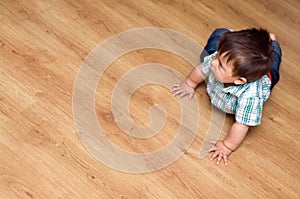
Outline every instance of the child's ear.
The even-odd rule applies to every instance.
[[[234,84],[239,85],[245,84],[247,81],[247,79],[243,77],[240,77],[234,81]]]

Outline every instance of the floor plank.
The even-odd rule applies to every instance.
[[[296,0],[279,1],[273,0],[234,1],[170,0],[133,1],[109,0],[61,0],[46,1],[28,0],[2,0],[0,4],[0,191],[0,198],[221,198],[299,198],[300,174],[299,164],[300,150],[299,138],[300,92],[299,64],[300,38],[300,2]],[[100,44],[118,33],[142,27],[154,27],[165,28],[177,31],[195,40],[200,46],[204,45],[210,33],[217,27],[228,27],[234,29],[253,27],[262,27],[277,34],[283,51],[283,62],[281,68],[281,79],[265,106],[262,125],[251,129],[242,145],[230,158],[229,166],[216,165],[207,158],[198,158],[201,146],[209,127],[212,112],[208,97],[205,93],[205,85],[201,85],[197,90],[196,95],[200,110],[199,130],[192,144],[179,159],[162,169],[152,172],[137,174],[118,171],[104,165],[98,161],[89,153],[82,140],[74,122],[72,104],[73,87],[80,68],[86,57]],[[185,77],[193,66],[180,56],[158,49],[141,49],[126,54],[115,60],[104,73],[95,90],[95,110],[98,122],[103,128],[106,136],[110,141],[124,150],[136,153],[145,153],[161,149],[174,139],[179,128],[181,111],[179,103],[164,86],[152,84],[140,87],[132,95],[128,109],[133,120],[139,125],[148,125],[151,120],[147,110],[156,103],[163,106],[168,115],[164,126],[158,134],[148,139],[135,138],[124,133],[116,123],[112,113],[111,98],[114,87],[120,78],[139,65],[150,63],[165,64]],[[222,131],[222,138],[227,134],[233,120],[232,116],[227,116]]]

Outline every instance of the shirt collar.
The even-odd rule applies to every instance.
[[[248,88],[249,88],[250,84],[251,83],[244,83],[246,84],[239,85],[235,85],[227,87],[222,89],[223,92],[228,93],[229,93],[238,97]],[[224,84],[223,85],[224,87]]]

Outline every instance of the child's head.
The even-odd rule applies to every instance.
[[[266,30],[262,29],[253,29],[255,28],[238,31],[230,32],[226,32],[219,41],[217,57],[220,64],[229,65],[232,67],[231,72],[232,76],[242,81],[233,81],[234,83],[241,84],[259,79],[267,73],[271,69],[272,65],[272,53],[273,49],[272,42],[270,38],[269,34]],[[226,83],[231,83],[226,81],[234,80],[232,79],[224,79],[223,82]]]

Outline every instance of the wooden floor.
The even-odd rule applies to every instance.
[[[279,1],[275,0],[232,1],[176,0],[139,1],[131,0],[53,0],[49,1],[17,0],[1,0],[0,5],[0,198],[6,199],[23,198],[221,198],[300,198],[300,192],[300,122],[300,66],[300,2],[296,0]],[[283,51],[283,61],[281,67],[281,80],[274,89],[265,107],[261,126],[252,128],[240,148],[229,157],[229,166],[221,165],[217,166],[206,157],[198,158],[200,149],[209,126],[211,114],[211,108],[208,97],[205,93],[205,85],[198,87],[196,95],[201,113],[198,131],[193,143],[179,159],[165,168],[151,172],[137,174],[119,171],[104,165],[93,157],[87,150],[77,131],[73,116],[72,103],[73,87],[81,65],[88,54],[102,42],[118,33],[132,29],[143,27],[158,27],[171,29],[182,33],[197,41],[200,45],[204,45],[210,33],[217,27],[228,27],[236,30],[251,27],[262,27],[277,34]],[[180,119],[179,103],[165,87],[153,84],[143,86],[136,90],[130,99],[129,112],[135,122],[140,125],[147,125],[151,120],[148,114],[149,107],[157,103],[164,107],[168,115],[165,125],[161,132],[149,139],[136,138],[123,133],[114,120],[111,108],[112,89],[122,75],[141,64],[154,63],[164,64],[186,76],[193,66],[177,55],[156,49],[141,49],[127,54],[115,60],[104,73],[98,85],[95,99],[97,118],[107,138],[116,145],[125,150],[138,153],[145,153],[160,149],[169,143],[175,137]],[[227,116],[221,137],[226,135],[233,120],[232,116]]]

